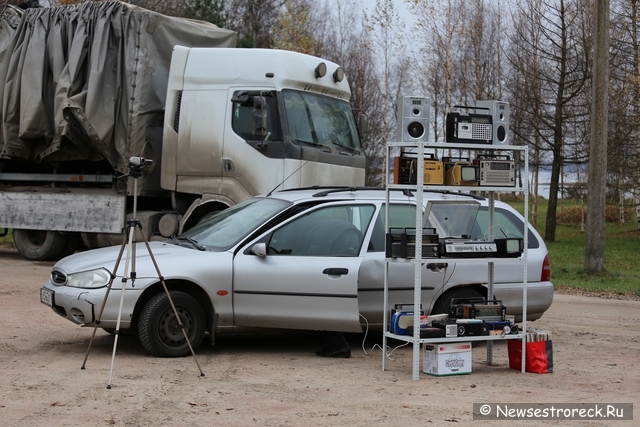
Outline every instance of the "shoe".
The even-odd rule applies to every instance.
[[[322,357],[341,358],[351,358],[351,352],[349,347],[341,347],[336,349],[331,349],[325,348],[321,350],[316,352],[317,355]]]

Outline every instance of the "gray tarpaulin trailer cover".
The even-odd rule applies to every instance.
[[[106,158],[116,171],[127,173],[129,157],[142,155],[147,127],[162,122],[171,54],[175,45],[194,47],[235,47],[237,34],[208,23],[166,16],[123,3],[110,1],[55,7],[22,10],[14,7],[7,7],[0,18],[0,158],[20,158],[38,162],[48,162],[78,159],[97,160]]]

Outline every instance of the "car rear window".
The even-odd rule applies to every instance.
[[[506,237],[523,238],[523,231],[524,225],[523,221],[510,211],[498,208],[494,209],[494,224],[492,229],[489,228],[490,221],[488,207],[481,207],[476,218],[476,223],[473,228],[471,238],[474,240],[485,240],[492,231],[493,237]],[[528,249],[534,249],[539,247],[539,242],[533,233],[529,229],[528,242]]]

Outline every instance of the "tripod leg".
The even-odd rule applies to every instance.
[[[127,237],[131,230],[128,226],[125,232],[125,238],[122,243],[110,280],[107,286],[107,290],[105,296],[98,314],[95,320],[93,331],[85,357],[82,364],[81,369],[84,370],[88,357],[90,351],[95,337],[98,326],[102,317],[103,313],[110,291],[111,291],[113,282],[116,276],[116,273],[122,258],[123,253],[127,243]]]
[[[111,364],[107,389],[111,389],[111,383],[115,359],[116,350],[119,336],[122,311],[127,280],[129,273],[129,265],[132,258],[135,243],[133,237],[135,230],[131,225],[128,237],[128,247],[122,281],[122,286],[120,298],[119,307],[115,331],[114,332],[114,341]],[[136,279],[132,278],[132,282]]]
[[[153,254],[145,234],[140,225],[138,224],[140,227],[140,232],[148,252],[153,263],[157,273],[172,309],[177,322],[182,331],[185,340],[188,346],[195,361],[201,376],[206,376],[202,370],[194,351],[183,324],[180,318],[163,276],[160,271],[159,267]]]

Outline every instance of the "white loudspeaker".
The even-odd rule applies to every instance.
[[[476,107],[487,108],[489,110],[488,114],[492,116],[493,132],[493,145],[509,145],[512,143],[509,131],[510,110],[508,102],[489,100],[487,101],[476,101]],[[476,114],[485,114],[485,110],[476,110]]]
[[[425,142],[429,141],[430,98],[409,96],[399,96],[397,106],[397,142]]]

